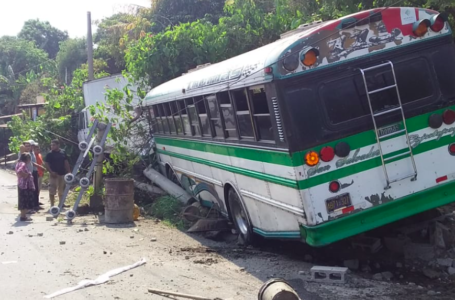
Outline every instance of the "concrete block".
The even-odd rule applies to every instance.
[[[433,245],[428,244],[408,243],[404,248],[404,255],[406,260],[421,259],[419,260],[429,261],[433,260],[435,257],[435,250]]]
[[[356,237],[358,238],[354,238],[351,242],[352,247],[355,249],[361,249],[365,251],[367,251],[374,254],[378,252],[382,247],[381,241],[379,238],[369,237]]]
[[[46,221],[52,221],[55,219],[51,216],[47,216],[46,219]]]
[[[329,267],[319,266],[315,266],[310,269],[311,275],[311,281],[323,283],[330,283],[328,284],[337,283],[344,283],[346,282],[346,278],[345,276],[348,270],[348,268],[342,267]]]
[[[439,266],[448,267],[452,267],[453,261],[453,259],[449,258],[439,258],[437,259],[437,263]]]

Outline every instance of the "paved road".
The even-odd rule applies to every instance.
[[[57,299],[169,299],[147,293],[147,288],[155,288],[226,299],[256,299],[257,291],[261,285],[261,281],[243,271],[236,265],[221,258],[216,258],[216,263],[206,262],[209,254],[205,254],[179,251],[180,244],[197,249],[201,244],[182,233],[148,220],[136,222],[137,227],[117,228],[98,225],[94,217],[76,220],[74,225],[70,226],[63,222],[53,227],[54,222],[46,222],[44,214],[33,216],[34,221],[30,224],[18,222],[16,182],[15,176],[0,169],[0,299],[5,300],[41,299],[46,295],[77,284],[82,279],[93,279],[110,270],[135,263],[143,257],[147,259],[147,264],[112,278],[110,282],[54,298]],[[193,263],[196,258],[202,259],[202,263]],[[88,231],[77,232],[86,227]],[[65,241],[66,245],[60,245],[60,241]],[[157,242],[151,242],[152,238],[156,238]],[[82,220],[88,223],[83,227]],[[36,235],[43,232],[42,238]],[[7,234],[10,230],[14,234]]]

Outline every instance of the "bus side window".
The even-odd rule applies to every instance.
[[[192,135],[192,132],[189,119],[185,102],[185,100],[180,100],[176,102],[182,119],[183,126],[183,130],[185,135]]]
[[[177,102],[175,101],[171,102],[170,103],[171,113],[174,120],[177,134],[181,135],[182,133],[183,135],[183,128],[182,121],[181,119],[179,110],[177,106]]]
[[[269,107],[267,101],[266,94],[263,86],[250,88],[250,96],[252,104],[252,112],[254,119],[255,124],[258,135],[258,140],[262,140],[273,141],[275,140],[273,129],[272,122],[270,115]]]
[[[199,118],[201,123],[202,133],[203,136],[212,136],[210,126],[210,121],[208,118],[207,111],[205,103],[206,99],[202,96],[198,97],[195,97],[195,105],[197,106],[197,110]]]
[[[176,134],[176,132],[175,123],[171,113],[170,107],[170,103],[163,103],[164,112],[167,120],[168,122],[169,130],[170,134]]]
[[[214,131],[214,136],[224,138],[224,131],[222,125],[221,115],[216,95],[214,94],[206,96],[210,118],[210,121]]]
[[[249,109],[248,99],[247,96],[246,89],[237,90],[232,92],[233,99],[234,101],[237,118],[239,129],[240,137],[246,139],[254,139],[255,135],[253,130],[252,121]]]
[[[220,105],[222,116],[224,120],[224,124],[225,128],[226,138],[238,138],[238,136],[235,118],[234,111],[231,102],[229,94],[229,92],[225,91],[227,92],[221,92],[217,94],[217,97],[220,103]]]
[[[199,119],[195,104],[193,98],[188,98],[187,101],[187,107],[190,119],[191,126],[193,135],[200,136],[201,136],[201,133]]]
[[[162,133],[169,133],[169,127],[168,122],[165,115],[163,107],[163,104],[159,104],[157,105],[159,114],[161,120],[162,128]]]

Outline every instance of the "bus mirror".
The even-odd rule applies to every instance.
[[[424,19],[416,22],[413,24],[413,31],[416,36],[421,37],[425,35],[428,31],[428,27],[429,28],[431,24],[429,20],[428,19]]]

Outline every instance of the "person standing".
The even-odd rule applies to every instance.
[[[32,140],[31,140],[24,142],[25,150],[31,157],[31,162],[28,166],[33,175],[34,185],[35,187],[38,186],[38,169],[35,155],[32,149],[32,146],[36,143]],[[40,210],[40,208],[39,197],[36,190],[35,188],[34,195],[34,205],[35,203],[34,209],[36,210]]]
[[[34,154],[35,154],[37,165],[38,179],[37,184],[39,185],[35,186],[35,187],[37,191],[38,199],[39,199],[41,189],[42,185],[42,181],[44,174],[45,168],[43,165],[43,159],[40,151],[40,147],[38,143],[35,143],[34,146],[32,146]],[[39,206],[43,204],[39,202]]]
[[[18,180],[18,208],[20,212],[20,221],[30,221],[33,219],[27,218],[27,212],[34,208],[34,202],[35,188],[32,173],[26,165],[31,162],[31,154],[24,152],[26,153],[22,153],[17,164],[15,168]]]
[[[50,175],[49,178],[50,183],[49,188],[49,194],[51,206],[55,206],[55,196],[58,192],[59,201],[63,200],[62,199],[65,186],[64,175],[71,172],[69,163],[68,159],[66,155],[60,148],[60,144],[58,140],[53,140],[51,143],[51,152],[48,153],[45,158],[45,166]]]

